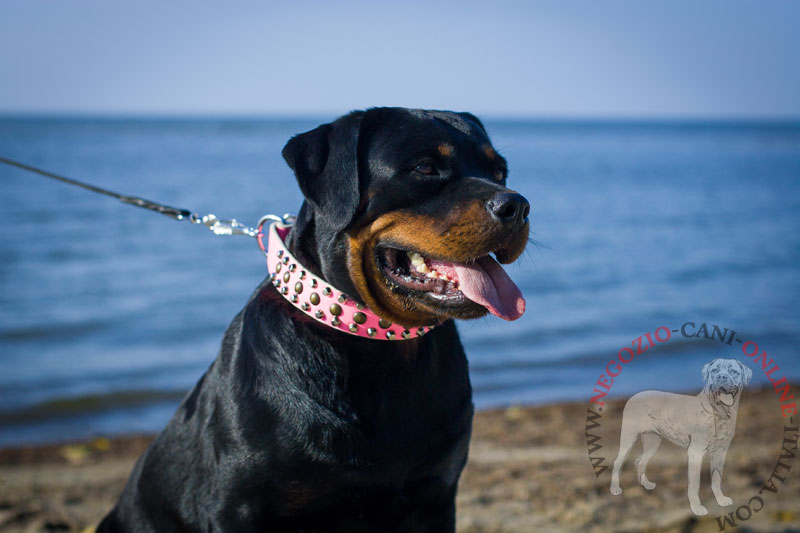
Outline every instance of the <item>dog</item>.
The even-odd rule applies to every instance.
[[[473,413],[467,362],[453,319],[472,319],[491,313],[510,321],[523,314],[526,301],[499,264],[513,262],[523,251],[528,241],[530,204],[524,197],[506,187],[507,161],[493,148],[483,124],[473,114],[396,108],[377,108],[353,112],[289,140],[282,152],[305,198],[293,226],[273,226],[285,232],[286,253],[267,260],[270,273],[227,329],[216,360],[182,402],[170,422],[138,460],[117,503],[98,527],[99,532],[232,531],[454,532],[456,487],[467,458]],[[352,322],[341,319],[350,305]]]
[[[710,454],[711,487],[717,502],[721,506],[729,506],[734,502],[721,491],[721,482],[726,454],[734,435],[739,402],[742,390],[752,377],[752,371],[738,360],[717,358],[703,366],[702,375],[705,386],[697,396],[683,395],[651,390],[638,393],[627,401],[623,411],[619,452],[613,466],[610,490],[613,495],[621,495],[619,477],[622,466],[637,438],[641,435],[643,451],[635,463],[640,484],[647,490],[653,490],[657,485],[646,478],[645,470],[648,462],[656,451],[663,437],[688,450],[688,495],[691,511],[698,516],[706,515],[708,511],[701,503],[699,497],[700,471],[704,455]]]

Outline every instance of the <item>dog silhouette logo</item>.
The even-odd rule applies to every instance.
[[[708,511],[701,503],[698,495],[702,462],[706,453],[710,455],[711,481],[712,491],[718,504],[724,507],[732,504],[733,500],[722,493],[721,484],[726,455],[734,434],[740,397],[743,390],[752,377],[752,371],[738,360],[718,358],[706,364],[701,371],[705,385],[702,391],[694,396],[651,390],[640,392],[631,397],[625,404],[621,426],[619,452],[613,466],[610,490],[614,496],[622,493],[619,481],[620,471],[637,438],[641,436],[643,451],[635,462],[639,482],[646,490],[653,490],[657,486],[646,477],[646,467],[664,438],[688,450],[688,497],[691,510],[697,516],[707,515]]]

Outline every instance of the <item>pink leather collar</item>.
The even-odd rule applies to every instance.
[[[264,234],[260,230],[257,236],[259,244],[266,254],[270,280],[287,301],[317,321],[328,326],[348,334],[378,340],[405,340],[422,336],[434,327],[421,327],[407,328],[382,319],[367,307],[354,301],[342,292],[306,270],[300,262],[295,259],[285,246],[284,241],[292,226],[274,222],[268,228],[268,244],[265,251],[262,239]]]

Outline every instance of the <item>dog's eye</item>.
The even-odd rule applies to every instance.
[[[495,170],[494,175],[494,179],[497,181],[502,181],[506,176],[506,172],[503,168],[499,168]]]
[[[437,174],[436,168],[434,166],[430,161],[424,161],[417,164],[414,169],[415,172],[425,175],[433,175]]]

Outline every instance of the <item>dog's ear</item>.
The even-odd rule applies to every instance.
[[[751,381],[752,377],[752,370],[747,366],[737,360],[737,362],[741,368],[742,373],[743,377],[743,384],[746,385]]]
[[[311,131],[294,136],[286,145],[281,154],[294,172],[302,193],[317,213],[321,216],[337,231],[346,227],[355,215],[360,199],[360,192],[358,170],[358,141],[363,112],[355,112],[344,116],[329,124],[324,124]]]
[[[460,112],[458,114],[469,121],[471,121],[478,125],[483,132],[487,134],[486,128],[478,117],[471,113],[467,112]]]
[[[709,379],[709,375],[712,367],[714,363],[715,363],[717,359],[714,360],[705,364],[702,369],[702,378],[704,383],[707,383]]]

